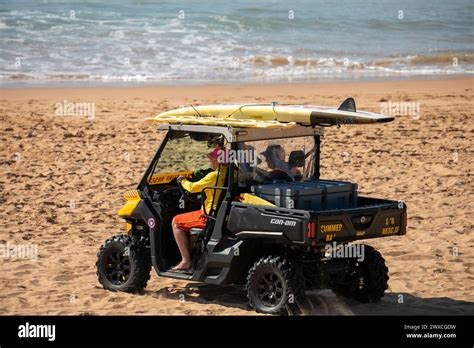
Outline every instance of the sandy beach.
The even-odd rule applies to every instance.
[[[310,293],[305,313],[315,315],[336,314],[349,315],[474,314],[473,236],[474,194],[473,174],[474,166],[474,124],[472,120],[474,77],[455,77],[443,79],[345,82],[317,84],[222,85],[175,87],[18,89],[0,89],[0,162],[0,216],[4,226],[0,231],[0,244],[35,247],[37,260],[6,256],[0,258],[0,315],[254,315],[240,290],[229,287],[223,288],[158,277],[154,271],[144,294],[112,293],[101,288],[95,273],[96,253],[105,239],[125,231],[125,223],[115,214],[122,204],[123,193],[136,185],[163,136],[155,125],[143,122],[144,118],[181,105],[238,102],[282,102],[337,106],[349,95],[355,98],[358,109],[379,112],[383,106],[413,103],[419,112],[397,116],[393,123],[370,126],[347,126],[327,128],[323,141],[322,158],[322,178],[357,181],[361,194],[383,198],[404,200],[408,206],[408,232],[406,236],[368,240],[385,258],[390,271],[389,289],[381,303],[366,305],[338,298],[329,291]],[[93,103],[95,117],[58,115],[58,103]]]

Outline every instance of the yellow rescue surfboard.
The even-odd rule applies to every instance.
[[[337,108],[306,105],[288,105],[275,103],[267,104],[230,104],[212,105],[192,106],[172,110],[162,113],[155,117],[146,120],[163,123],[174,123],[220,125],[247,127],[277,128],[286,127],[291,127],[296,124],[315,125],[360,124],[381,123],[393,121],[393,117],[375,113],[356,110],[355,102],[353,98],[348,98]]]

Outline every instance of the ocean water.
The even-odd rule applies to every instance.
[[[341,0],[321,1],[317,0],[271,1],[161,1],[133,0],[108,1],[26,0],[10,1],[0,0],[0,85],[5,86],[68,84],[138,83],[167,84],[289,82],[349,79],[400,78],[425,75],[470,74],[474,73],[474,2],[470,0],[396,0]]]

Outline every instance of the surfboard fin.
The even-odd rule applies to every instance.
[[[339,107],[338,110],[356,112],[356,105],[355,101],[352,97],[348,97]]]

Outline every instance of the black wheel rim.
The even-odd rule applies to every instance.
[[[256,290],[258,298],[262,304],[268,307],[275,307],[282,301],[284,293],[283,281],[278,275],[272,272],[267,272],[261,274],[257,281]]]
[[[366,285],[366,276],[364,270],[362,269],[360,264],[356,263],[354,267],[354,269],[351,274],[351,285],[352,291],[356,292],[360,292],[363,291]]]
[[[109,281],[115,285],[123,285],[128,279],[130,275],[130,271],[131,267],[129,257],[124,255],[123,251],[119,250],[113,250],[107,255],[106,264],[106,276]]]
[[[366,281],[366,278],[364,270],[361,263],[357,262],[356,262],[355,266],[354,277],[355,286],[357,291],[360,291],[364,289]]]

